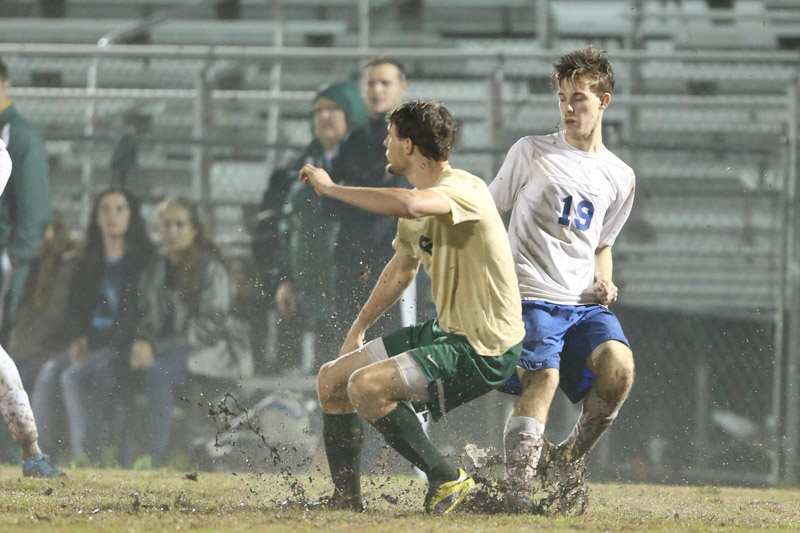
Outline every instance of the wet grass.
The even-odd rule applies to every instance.
[[[308,531],[377,532],[469,532],[545,530],[570,531],[698,531],[800,530],[800,490],[780,489],[722,488],[706,486],[674,486],[590,484],[588,511],[584,515],[564,517],[471,514],[464,512],[445,518],[430,517],[419,512],[425,488],[423,481],[408,477],[365,477],[364,490],[368,511],[362,514],[309,510],[301,503],[328,493],[331,484],[322,476],[293,479],[276,474],[244,474],[200,473],[195,476],[171,470],[140,472],[117,470],[73,469],[57,480],[33,480],[22,478],[18,467],[0,467],[0,529],[16,531],[182,531],[261,531],[299,533]]]

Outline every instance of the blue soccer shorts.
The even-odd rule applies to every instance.
[[[577,403],[585,397],[595,380],[594,374],[586,368],[586,359],[601,344],[610,340],[616,340],[630,346],[615,315],[602,305],[559,305],[538,301],[522,301],[523,317],[526,332],[518,367],[528,370],[538,370],[550,368],[560,369],[560,387],[572,403]],[[515,372],[498,390],[511,394],[521,395],[521,384],[518,376]]]

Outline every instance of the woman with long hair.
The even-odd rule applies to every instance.
[[[153,256],[153,248],[135,198],[121,189],[112,187],[100,192],[95,198],[80,257],[70,292],[70,313],[69,324],[72,333],[69,348],[48,362],[42,369],[34,385],[33,407],[40,424],[43,444],[47,447],[56,448],[56,441],[52,431],[62,411],[62,400],[67,413],[71,454],[75,459],[86,455],[96,459],[102,444],[103,427],[109,416],[107,399],[115,385],[114,372],[121,354],[129,349],[138,319],[137,292],[140,274]]]
[[[141,319],[128,361],[130,394],[142,390],[148,402],[147,419],[150,462],[153,467],[161,466],[166,458],[171,428],[171,415],[175,391],[188,383],[191,375],[211,378],[242,378],[252,373],[252,357],[246,324],[236,316],[238,288],[230,266],[211,240],[194,203],[184,198],[174,197],[166,200],[159,206],[157,224],[166,251],[147,270],[142,279],[140,294]],[[122,466],[129,467],[132,460],[132,442],[127,439],[122,442]]]

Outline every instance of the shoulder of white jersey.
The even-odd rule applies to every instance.
[[[630,179],[632,183],[635,182],[635,174],[632,168],[614,153],[606,148],[605,153],[605,158],[608,163],[620,169],[628,179]]]
[[[538,145],[554,145],[556,142],[559,133],[552,133],[554,134],[535,135],[531,135],[520,138],[517,142],[517,144],[523,143],[535,147]]]
[[[552,143],[552,141],[548,141],[549,135],[528,135],[530,136],[521,137],[509,148],[507,156],[513,152],[517,154],[517,158],[521,154],[530,157],[537,151],[537,145],[541,146],[543,144]]]

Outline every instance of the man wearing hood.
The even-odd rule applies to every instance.
[[[299,168],[308,163],[324,168],[334,175],[340,174],[340,144],[361,128],[367,122],[367,112],[357,87],[353,83],[337,82],[326,86],[317,93],[313,103],[311,122],[313,139],[305,151],[292,167],[275,172],[262,202],[262,213],[272,210],[271,217],[261,219],[261,228],[269,221],[276,240],[272,243],[261,242],[263,259],[271,258],[274,263],[276,280],[275,301],[280,320],[278,329],[279,357],[291,357],[293,361],[281,361],[281,368],[292,367],[299,363],[295,358],[302,352],[301,341],[304,332],[315,332],[315,355],[319,357],[334,351],[330,345],[339,339],[330,331],[331,318],[334,313],[336,270],[334,266],[334,248],[338,225],[337,212],[319,197],[294,179]],[[308,371],[316,371],[324,361],[317,360]]]

